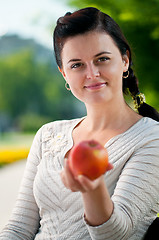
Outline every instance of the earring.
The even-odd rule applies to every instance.
[[[66,81],[65,86],[65,87],[69,92],[71,90],[68,83]]]
[[[128,78],[129,74],[129,70],[123,73],[123,78]],[[124,75],[124,73],[127,73],[127,75]]]

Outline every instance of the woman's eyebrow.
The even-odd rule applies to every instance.
[[[68,63],[73,62],[81,61],[81,59],[72,59],[68,61]]]
[[[101,52],[95,55],[94,57],[97,57],[103,54],[111,54],[111,52],[106,51],[102,51],[104,52]],[[73,62],[81,61],[81,59],[70,59],[68,62],[68,63]]]
[[[102,51],[104,52],[101,52],[95,55],[94,57],[97,57],[103,54],[111,54],[111,52],[106,51]]]

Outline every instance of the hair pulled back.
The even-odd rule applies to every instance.
[[[138,85],[138,80],[135,75],[132,68],[133,63],[132,62],[132,56],[130,47],[118,24],[108,15],[93,7],[89,7],[87,8],[81,9],[72,13],[69,12],[64,15],[66,16],[61,17],[57,20],[57,24],[55,28],[53,37],[54,43],[54,49],[56,61],[58,66],[62,69],[62,62],[61,55],[63,47],[66,41],[70,37],[76,36],[82,34],[95,30],[95,31],[104,32],[108,34],[114,41],[120,52],[122,56],[127,54],[129,57],[129,65],[128,72],[125,74],[129,76],[125,79],[123,74],[123,92],[125,93],[130,92],[131,96],[135,99],[138,105],[137,111],[143,116],[146,116],[158,121],[159,121],[159,113],[155,109],[144,102],[141,105],[140,101],[140,97],[135,97],[140,93]]]

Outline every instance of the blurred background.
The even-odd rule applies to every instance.
[[[52,37],[56,21],[59,17],[65,14],[69,10],[75,9],[70,6],[68,2],[63,0],[59,1],[53,0],[13,0],[0,0],[0,166],[4,165],[5,163],[9,163],[27,156],[31,142],[36,131],[44,124],[48,122],[60,119],[67,119],[82,116],[85,111],[83,104],[76,100],[69,91],[64,88],[65,82],[59,72],[55,62]]]
[[[56,22],[57,18],[63,15],[68,11],[73,11],[79,8],[91,6],[98,8],[112,16],[118,23],[122,29],[131,46],[133,51],[134,69],[139,81],[140,91],[145,93],[147,103],[159,110],[158,98],[159,90],[158,76],[159,72],[159,0],[147,0],[143,1],[133,0],[92,0],[39,0],[0,0],[0,168],[0,192],[4,193],[1,199],[0,210],[1,220],[4,221],[3,216],[7,215],[6,210],[4,212],[4,204],[6,204],[6,198],[12,199],[6,195],[6,184],[9,174],[12,178],[16,175],[17,183],[13,186],[18,186],[23,170],[23,163],[13,165],[17,167],[6,167],[6,164],[27,158],[30,146],[36,131],[44,124],[48,122],[60,119],[69,119],[83,116],[85,113],[84,105],[73,97],[70,92],[65,89],[64,85],[65,83],[58,70],[55,61],[53,50],[52,35]],[[12,181],[8,180],[10,184],[7,187],[9,193]],[[14,170],[14,174],[7,172],[7,169]],[[14,194],[18,191],[13,189]],[[2,215],[2,209],[5,214]]]

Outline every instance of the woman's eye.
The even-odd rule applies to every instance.
[[[101,62],[103,62],[109,60],[111,58],[105,57],[101,57],[96,61]]]
[[[82,66],[82,63],[76,63],[72,65],[71,64],[71,69],[73,69],[78,68]]]

